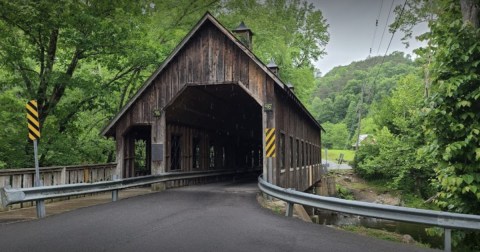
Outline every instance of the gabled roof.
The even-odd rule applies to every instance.
[[[321,130],[325,131],[321,126],[298,99],[294,93],[288,88],[286,84],[281,81],[278,76],[271,72],[269,68],[259,59],[254,55],[252,51],[241,42],[227,29],[221,24],[207,11],[204,16],[200,19],[194,27],[184,38],[167,58],[163,62],[157,70],[152,74],[138,91],[104,128],[102,129],[101,134],[105,136],[113,127],[124,114],[146,90],[163,70],[177,54],[190,40],[205,23],[209,21],[237,46],[268,75],[269,75],[280,88],[286,92],[287,96],[291,98],[311,119]]]

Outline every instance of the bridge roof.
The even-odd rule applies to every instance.
[[[251,50],[241,42],[226,28],[207,11],[204,16],[200,19],[194,27],[184,38],[154,73],[147,79],[143,85],[127,103],[101,131],[102,136],[113,136],[114,134],[113,130],[115,125],[126,112],[154,81],[157,77],[164,69],[175,57],[177,54],[190,40],[208,21],[217,28],[238,47],[254,62],[271,78],[272,78],[278,87],[280,87],[291,100],[300,107],[300,108],[307,116],[320,130],[325,131],[323,128],[315,119],[286,84],[267,67]]]

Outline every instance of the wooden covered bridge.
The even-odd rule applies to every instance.
[[[321,127],[301,103],[290,88],[278,76],[278,67],[273,64],[265,65],[251,51],[253,33],[243,23],[231,33],[210,14],[206,13],[157,70],[151,76],[132,98],[109,123],[102,132],[103,136],[112,137],[116,140],[117,175],[128,177],[174,171],[183,172],[222,169],[243,169],[262,168],[264,176],[267,180],[279,186],[304,190],[319,180],[322,171],[320,146],[321,142]]]

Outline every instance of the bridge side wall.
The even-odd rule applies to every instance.
[[[318,128],[298,105],[291,101],[267,73],[263,70],[241,49],[212,24],[208,20],[174,57],[150,85],[115,125],[115,133],[117,144],[117,167],[116,171],[122,178],[129,147],[128,130],[135,125],[152,125],[151,144],[164,144],[163,161],[154,161],[151,166],[153,174],[168,171],[167,155],[169,151],[166,147],[170,138],[167,134],[168,123],[164,110],[186,84],[223,84],[229,82],[241,83],[250,95],[262,105],[267,102],[273,104],[274,112],[263,112],[262,120],[263,130],[268,127],[274,127],[279,128],[276,132],[277,157],[273,159],[269,169],[269,180],[277,185],[304,190],[317,180],[320,161],[320,133]],[[304,144],[300,153],[305,153],[305,162],[300,166],[293,166],[289,163],[291,152],[289,142],[290,136]],[[285,134],[285,148],[284,152],[288,154],[284,163],[280,163],[279,156],[281,134]],[[264,149],[263,153],[264,167],[267,166]],[[186,160],[187,166],[192,160]],[[263,147],[265,138],[263,133]]]

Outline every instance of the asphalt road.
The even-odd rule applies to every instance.
[[[199,186],[193,186],[169,190],[164,192],[145,195],[106,204],[89,207],[37,220],[6,224],[0,224],[0,251],[175,251],[302,251],[424,251],[409,245],[374,239],[299,220],[278,215],[260,207],[256,200],[257,188],[255,183],[218,183]]]

